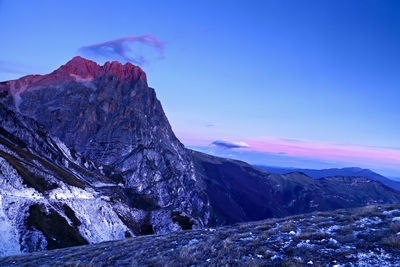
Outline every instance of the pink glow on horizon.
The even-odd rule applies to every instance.
[[[283,153],[288,156],[318,159],[324,160],[345,162],[382,163],[400,166],[400,150],[395,148],[390,148],[373,146],[335,143],[323,142],[316,142],[301,140],[295,140],[276,138],[254,138],[252,139],[242,140],[250,145],[250,150],[253,151],[273,153]]]
[[[234,142],[243,142],[249,145],[249,148],[237,148],[234,150],[252,152],[269,153],[277,155],[282,155],[282,161],[286,157],[306,159],[337,163],[338,166],[356,166],[370,168],[375,168],[379,169],[384,168],[398,171],[400,168],[400,148],[383,147],[377,146],[354,144],[327,142],[322,142],[306,140],[278,138],[276,137],[264,137],[260,138],[220,138],[218,139]],[[219,138],[212,138],[205,134],[201,137],[195,134],[191,134],[187,132],[181,132],[178,136],[183,143],[193,146],[212,147],[212,143]]]

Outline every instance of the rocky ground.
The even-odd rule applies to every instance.
[[[147,265],[158,266],[162,265],[175,266],[202,265],[221,266],[242,265],[263,266],[267,265],[288,266],[400,266],[400,203],[395,205],[375,206],[329,212],[320,212],[277,219],[273,219],[211,229],[175,232],[163,235],[142,236],[123,240],[84,246],[40,252],[19,256],[12,256],[0,259],[0,266],[111,266],[138,266]]]

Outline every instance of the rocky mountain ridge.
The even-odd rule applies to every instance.
[[[207,185],[206,191],[213,209],[217,224],[230,224],[240,222],[260,220],[273,217],[280,217],[316,211],[324,211],[342,208],[351,208],[375,204],[398,203],[399,192],[380,183],[363,177],[351,177],[337,176],[318,179],[313,179],[303,173],[294,172],[283,175],[265,172],[244,162],[215,157],[199,152],[192,151],[194,162],[199,174]]]
[[[124,65],[116,61],[108,62],[102,66],[99,65],[95,62],[77,56],[58,69],[49,74],[43,75],[28,75],[16,80],[13,80],[0,83],[1,92],[10,94],[14,96],[19,94],[49,86],[59,83],[72,82],[76,81],[81,82],[88,82],[106,75],[110,75],[115,77],[121,81],[132,82],[141,79],[146,80],[146,74],[142,71],[140,67],[132,65],[131,63],[127,63]]]
[[[324,169],[310,169],[292,168],[272,167],[260,165],[255,165],[255,167],[265,170],[269,172],[281,174],[285,174],[293,172],[301,172],[311,177],[316,179],[334,176],[341,176],[364,177],[373,180],[378,181],[400,192],[400,182],[383,176],[375,172],[370,170],[357,167],[336,168]]]

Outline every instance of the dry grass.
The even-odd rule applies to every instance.
[[[382,244],[383,244],[388,247],[393,248],[400,249],[400,236],[398,235],[392,235],[386,238],[382,239]]]
[[[328,234],[324,232],[304,232],[297,235],[297,239],[302,240],[320,240],[328,238]]]
[[[400,221],[395,221],[397,222],[393,222],[390,226],[391,231],[395,233],[396,233],[400,232]]]
[[[165,235],[154,235],[92,245],[79,248],[71,248],[49,251],[41,253],[16,257],[11,257],[0,259],[0,266],[10,266],[15,261],[21,266],[33,266],[37,265],[52,266],[56,265],[73,266],[141,266],[145,265],[156,266],[183,266],[198,265],[221,266],[306,266],[309,261],[313,261],[313,266],[324,266],[338,264],[344,265],[348,263],[358,264],[358,255],[378,255],[382,253],[389,255],[378,259],[373,265],[385,266],[390,265],[400,266],[400,238],[397,234],[400,230],[400,222],[392,222],[393,216],[389,213],[381,214],[393,206],[383,206],[349,210],[341,210],[332,212],[318,213],[292,217],[240,224],[229,227],[216,228],[216,231],[200,230],[170,233]],[[382,222],[369,224],[364,222],[361,227],[360,221],[369,222],[376,220],[376,216],[382,218]],[[370,266],[371,262],[361,262],[365,266]]]

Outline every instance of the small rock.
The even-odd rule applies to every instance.
[[[331,244],[335,244],[335,246],[338,242],[338,241],[332,238],[330,238],[329,241]]]
[[[191,240],[190,240],[188,244],[191,245],[199,242],[199,240],[197,239],[193,239]]]
[[[269,259],[274,260],[278,258],[280,258],[276,255],[273,256]]]

